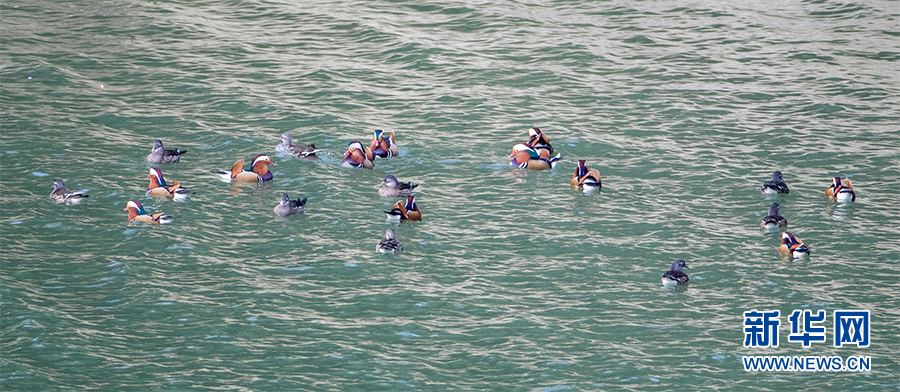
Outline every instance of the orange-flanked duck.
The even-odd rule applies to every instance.
[[[523,169],[534,170],[548,170],[554,168],[561,158],[559,153],[556,157],[550,158],[542,157],[540,152],[536,150],[529,143],[519,143],[513,146],[513,150],[509,157],[513,158],[509,164]]]
[[[810,249],[804,243],[789,232],[782,232],[782,242],[779,248],[779,253],[790,256],[795,259],[810,255]]]
[[[354,141],[348,144],[348,149],[345,153],[342,163],[342,167],[372,169],[374,166],[374,157],[370,148],[364,148],[362,144],[358,141]]]
[[[762,228],[767,232],[775,231],[781,229],[785,228],[787,226],[787,222],[785,218],[779,214],[779,207],[780,207],[778,203],[773,203],[769,209],[768,215],[761,220],[760,227]]]
[[[422,221],[422,214],[415,201],[415,195],[411,195],[407,197],[406,202],[400,201],[396,202],[392,209],[389,211],[384,211],[387,215],[388,219],[393,220],[402,221],[406,220],[417,221]]]
[[[833,177],[833,183],[830,187],[826,189],[825,193],[827,197],[836,199],[839,202],[845,203],[848,202],[855,202],[856,197],[850,179],[843,179],[843,182],[840,177]]]
[[[669,271],[665,272],[662,276],[661,281],[663,286],[670,287],[687,285],[689,281],[689,276],[681,270],[684,268],[689,268],[684,260],[675,260],[672,264]]]
[[[384,158],[392,157],[398,154],[398,148],[395,142],[393,130],[387,138],[383,130],[378,129],[374,131],[374,136],[369,148],[372,155]]]
[[[536,127],[529,129],[529,135],[528,144],[540,152],[542,156],[549,159],[553,152],[553,148],[549,141],[549,139],[546,135],[542,133],[540,129]]]
[[[602,186],[599,171],[595,169],[588,169],[585,164],[586,160],[580,160],[571,180],[571,186],[581,188],[585,192],[590,192],[596,190],[600,190]]]
[[[62,179],[56,179],[53,183],[51,192],[49,196],[52,201],[59,203],[75,204],[80,203],[81,199],[90,196],[80,192],[71,190],[66,188]]]
[[[419,184],[414,184],[410,182],[400,182],[394,175],[386,175],[379,186],[379,195],[385,197],[405,197],[411,195],[414,189]]]
[[[232,167],[231,172],[218,171],[213,172],[220,175],[222,181],[234,183],[241,182],[262,182],[271,180],[274,176],[268,169],[268,165],[277,165],[266,155],[257,155],[252,161],[251,170],[243,170],[244,159],[237,161]]]
[[[318,159],[316,154],[325,150],[321,149],[316,149],[315,144],[301,145],[292,144],[292,136],[288,133],[283,133],[280,138],[283,143],[276,146],[276,150],[282,152],[289,153],[301,158],[314,159]]]
[[[187,150],[175,149],[176,150],[169,149],[165,149],[161,140],[155,140],[150,154],[146,158],[146,162],[153,163],[165,164],[179,162],[182,155],[187,152]]]
[[[176,199],[181,199],[187,197],[191,192],[182,186],[177,181],[173,181],[171,185],[167,184],[160,169],[156,168],[150,168],[147,178],[151,178],[146,192],[146,196],[165,197]]]
[[[789,194],[789,189],[787,185],[783,180],[782,173],[779,171],[774,171],[772,175],[771,179],[765,182],[760,189],[762,194]]]
[[[162,213],[152,214],[147,214],[144,210],[143,206],[138,202],[132,200],[127,203],[127,207],[123,210],[129,212],[128,221],[131,222],[138,221],[157,224],[163,224],[170,223],[174,219],[170,216]]]

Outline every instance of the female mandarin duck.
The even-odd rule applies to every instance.
[[[762,228],[767,232],[785,228],[787,226],[787,222],[785,218],[779,214],[779,203],[773,203],[770,207],[769,211],[767,216],[762,219],[760,226]]]
[[[301,145],[296,145],[292,144],[292,137],[287,133],[282,133],[281,138],[282,144],[277,145],[276,150],[283,152],[290,153],[301,158],[318,159],[316,153],[323,151],[325,150],[316,149],[315,144]]]
[[[401,221],[405,220],[418,221],[422,221],[422,214],[415,202],[415,195],[411,195],[407,197],[405,204],[401,201],[396,202],[392,209],[389,211],[383,211],[388,215],[388,219]]]
[[[825,192],[827,197],[836,199],[839,202],[855,202],[856,196],[849,179],[844,179],[842,182],[840,177],[833,177],[833,183]]]
[[[177,150],[164,149],[162,142],[159,140],[155,140],[150,154],[146,157],[146,161],[150,163],[156,163],[165,164],[179,162],[182,155],[187,152],[187,150],[175,149]]]
[[[364,149],[362,144],[358,141],[355,141],[348,144],[348,149],[345,153],[342,163],[343,167],[361,168],[372,169],[374,166],[374,158],[371,148],[366,148]]]
[[[379,195],[385,197],[405,197],[411,195],[414,188],[418,186],[418,184],[414,184],[410,182],[399,182],[395,176],[391,175],[386,175],[379,186]]]
[[[223,171],[214,171],[221,176],[222,181],[234,183],[239,182],[262,182],[271,180],[274,176],[268,169],[268,165],[276,165],[267,155],[259,155],[254,157],[251,166],[252,170],[250,171],[243,169],[244,160],[237,161],[233,166],[230,173]]]
[[[547,154],[541,154],[546,156],[544,157],[549,159],[553,152],[553,149],[551,145],[547,136],[543,134],[539,128],[536,127],[529,129],[529,137],[528,144],[538,151],[545,150]]]
[[[789,232],[782,232],[782,243],[779,248],[779,253],[791,256],[793,258],[800,258],[804,256],[808,256],[810,254],[810,250],[804,243]]]
[[[789,194],[789,188],[783,180],[781,171],[776,171],[772,173],[772,178],[768,181],[765,182],[761,188],[761,193],[766,194]]]
[[[89,197],[89,195],[83,194],[81,192],[73,191],[65,187],[64,183],[62,179],[56,179],[53,183],[51,193],[49,194],[50,199],[58,203],[76,204],[80,202],[82,198]]]
[[[401,243],[396,239],[394,231],[391,229],[387,229],[385,233],[384,237],[376,246],[376,251],[383,253],[399,254],[403,251],[403,247]]]
[[[509,157],[513,158],[510,164],[524,169],[533,170],[546,170],[554,168],[560,159],[560,153],[556,157],[550,158],[542,157],[540,152],[535,149],[528,143],[518,143],[513,148],[513,150]],[[548,150],[542,150],[546,152]]]
[[[282,193],[281,198],[281,202],[273,209],[273,213],[278,216],[285,216],[297,214],[304,212],[304,207],[307,201],[306,197],[302,199],[291,200],[287,193]]]
[[[140,203],[132,200],[128,202],[127,206],[124,211],[129,212],[128,221],[131,222],[138,221],[159,224],[165,224],[171,222],[173,218],[170,216],[162,213],[152,214],[147,214]]]
[[[369,150],[370,149],[372,155],[384,158],[394,156],[398,154],[398,148],[395,142],[393,130],[388,138],[384,138],[384,131],[379,129],[374,131],[374,137],[370,144]]]
[[[679,286],[683,286],[687,284],[689,280],[688,275],[681,270],[684,268],[689,268],[684,260],[675,260],[668,271],[663,274],[661,279],[662,285],[668,287]]]
[[[587,169],[585,165],[585,160],[579,160],[578,165],[571,181],[571,186],[581,188],[586,192],[588,192],[601,189],[602,185],[599,173],[599,171],[595,169]]]
[[[177,181],[173,181],[171,185],[167,185],[159,168],[150,168],[149,170],[150,174],[146,177],[151,179],[150,180],[146,193],[147,196],[163,197],[167,197],[176,199],[180,199],[188,196],[191,192],[180,185]]]

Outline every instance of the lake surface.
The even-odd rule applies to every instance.
[[[331,1],[127,1],[15,2],[0,3],[0,127],[0,235],[0,390],[307,390],[311,391],[484,390],[897,390],[900,386],[900,13],[896,1],[711,2]],[[747,372],[741,358],[748,355],[872,357],[868,372]],[[148,155],[154,139],[188,151],[180,163],[160,166],[165,176],[196,192],[182,203],[145,197]],[[508,165],[510,150],[538,125],[563,157],[552,171],[525,171]],[[400,156],[376,160],[375,170],[343,169],[339,164],[349,141],[370,141],[375,128],[395,131]],[[378,197],[377,186],[386,173],[415,183],[423,222],[390,223],[383,214],[397,199]],[[793,262],[778,256],[779,234],[760,232],[759,223],[772,201],[778,201],[791,231],[812,249],[810,258]],[[833,348],[832,310],[871,311],[871,346]],[[265,153],[277,163],[271,182],[232,188],[210,172]],[[780,347],[744,348],[744,311],[780,310]],[[797,310],[827,311],[827,341],[808,348],[789,340],[788,315]],[[283,131],[325,150],[319,161],[301,160],[274,150]],[[124,207],[130,199],[175,218],[168,226],[128,224]],[[579,158],[602,174],[603,191],[585,195],[568,184]],[[662,289],[659,279],[675,259],[686,259],[691,281],[685,290]],[[78,205],[52,204],[47,197],[55,177],[91,196]],[[844,206],[823,197],[833,175],[852,179],[858,199]],[[309,199],[303,216],[276,218],[271,212],[283,192]],[[791,194],[767,199],[758,188],[776,169],[783,172]],[[406,250],[396,258],[375,253],[375,243],[392,227]]]

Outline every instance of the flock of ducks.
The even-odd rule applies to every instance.
[[[510,165],[529,170],[549,170],[555,168],[562,154],[552,155],[554,151],[548,137],[536,126],[528,130],[529,138],[524,142],[515,144],[512,149]],[[350,142],[341,162],[341,167],[372,169],[375,164],[375,158],[389,158],[399,154],[393,131],[388,134],[381,130],[375,130],[373,138],[368,147],[357,141]],[[406,200],[397,201],[389,211],[384,211],[390,221],[422,221],[422,212],[416,204],[414,190],[419,184],[399,181],[394,175],[386,175],[380,183],[378,192],[381,197],[400,197]],[[793,258],[801,258],[809,255],[810,248],[791,233],[783,230],[787,227],[787,220],[779,214],[780,205],[774,201],[759,226],[766,232],[782,230],[782,240],[778,252]],[[244,169],[244,159],[235,162],[230,171],[214,171],[224,183],[260,183],[273,180],[273,173],[268,170],[268,165],[277,165],[266,155],[258,155],[252,159],[250,170]],[[192,193],[175,181],[168,183],[159,168],[151,167],[147,176],[150,180],[145,196],[163,197],[177,199],[185,198]],[[602,186],[599,170],[586,168],[586,160],[579,160],[570,185],[587,193],[600,190]],[[129,200],[126,207],[129,222],[143,222],[157,224],[170,223],[174,218],[163,213],[148,214],[137,200]],[[317,149],[313,144],[295,146],[289,133],[284,133],[276,150],[294,155],[302,159],[319,160],[316,154],[324,150]],[[165,149],[161,140],[155,140],[151,152],[146,158],[147,163],[160,164],[177,163],[187,151],[179,149]],[[856,196],[850,180],[833,177],[831,186],[826,189],[825,195],[842,203],[855,202]],[[668,271],[663,274],[661,281],[664,287],[674,287],[688,285],[689,277],[682,269],[689,268],[684,260],[675,260]],[[58,203],[76,204],[89,195],[66,188],[62,179],[57,179],[53,182],[50,199]],[[287,216],[303,213],[307,198],[291,199],[287,193],[282,193],[280,202],[272,209],[275,216]],[[774,171],[771,179],[765,182],[759,190],[765,195],[780,195],[789,194],[789,189],[780,171]],[[393,229],[388,229],[381,240],[376,245],[376,252],[398,254],[403,251],[403,245],[397,240]]]

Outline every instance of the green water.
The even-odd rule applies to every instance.
[[[900,45],[896,2],[846,3],[830,1],[728,5],[717,2],[376,2],[6,2],[0,5],[0,182],[0,390],[537,390],[896,390],[900,385],[900,195]],[[746,372],[740,358],[749,355],[872,357],[869,372]],[[144,197],[152,140],[189,151],[179,163],[160,167],[166,177],[196,192],[183,203]],[[535,172],[509,167],[507,155],[533,125],[541,128],[564,158],[553,171]],[[367,171],[339,167],[348,142],[369,140],[377,128],[395,130],[401,153]],[[377,196],[377,185],[386,173],[415,183],[423,222],[388,223],[383,212],[397,200]],[[793,233],[813,249],[810,259],[789,262],[778,256],[779,235],[761,233],[758,225],[772,201],[778,201]],[[831,311],[838,309],[870,310],[871,347],[832,347]],[[743,312],[754,309],[782,311],[779,348],[743,348]],[[234,188],[210,173],[259,154],[273,157],[273,181]],[[827,341],[807,349],[788,341],[790,312],[827,310]],[[282,132],[326,150],[320,162],[304,161],[274,151]],[[568,186],[578,158],[602,173],[603,191],[586,195]],[[175,218],[163,227],[126,223],[129,199]],[[687,260],[690,285],[682,291],[663,290],[659,279],[675,258]],[[859,199],[841,206],[823,197],[832,176],[851,177]],[[91,196],[76,206],[52,204],[47,197],[55,177]],[[302,217],[275,218],[271,212],[283,192],[310,199]],[[783,172],[791,194],[767,200],[757,190],[775,169]],[[388,227],[395,230],[406,251],[396,258],[375,253],[374,246]]]

